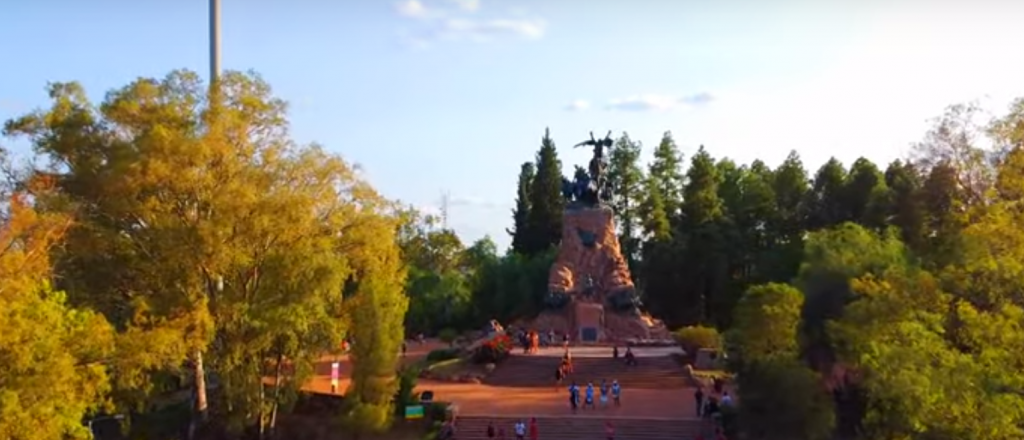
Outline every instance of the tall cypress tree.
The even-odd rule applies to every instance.
[[[517,194],[513,211],[513,228],[505,230],[512,236],[511,248],[514,253],[523,254],[527,253],[530,232],[528,223],[530,212],[531,187],[536,174],[535,165],[531,162],[522,163],[518,181]]]
[[[678,214],[683,197],[682,192],[684,181],[684,177],[682,169],[682,155],[672,136],[671,132],[666,132],[653,153],[653,159],[649,166],[649,172],[661,194],[661,199],[670,218],[674,219]]]
[[[608,176],[613,195],[612,204],[616,213],[619,229],[619,238],[623,253],[631,270],[635,273],[639,257],[641,220],[639,214],[639,206],[644,196],[644,174],[640,164],[641,148],[641,143],[632,141],[627,133],[623,133],[611,149],[609,156],[609,165]]]
[[[563,174],[554,141],[550,137],[549,129],[546,129],[541,145],[536,158],[536,173],[530,188],[530,204],[527,224],[529,232],[524,253],[531,256],[543,253],[560,242],[561,236],[564,201],[561,191]]]

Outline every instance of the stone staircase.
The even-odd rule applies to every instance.
[[[638,366],[626,366],[623,359],[613,359],[609,357],[585,357],[573,359],[574,372],[562,382],[565,386],[574,381],[582,387],[589,381],[593,381],[596,386],[602,379],[608,381],[617,380],[624,389],[680,389],[693,386],[691,379],[687,377],[678,361],[670,356],[638,357]],[[495,386],[520,387],[555,387],[554,374],[561,358],[546,356],[514,355],[498,366],[494,372],[485,379],[485,383]]]
[[[606,420],[611,420],[615,430],[615,439],[620,440],[690,440],[695,438],[702,429],[701,421],[695,420],[627,419],[608,419],[597,417],[565,416],[567,417],[537,417],[539,440],[600,440],[606,438],[605,424]],[[509,417],[493,418],[492,417],[458,417],[455,440],[488,440],[486,434],[488,424],[493,422],[495,429],[504,428],[506,440],[515,440],[514,424],[521,419]],[[529,417],[521,420],[529,427]]]

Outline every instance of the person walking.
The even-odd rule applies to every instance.
[[[705,396],[702,386],[698,386],[694,394],[694,398],[696,406],[696,415],[699,417],[703,416],[702,412]]]
[[[526,427],[525,423],[520,419],[514,426],[515,435],[517,440],[524,440],[526,435]]]

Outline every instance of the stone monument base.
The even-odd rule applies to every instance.
[[[568,333],[572,336],[574,343],[605,344],[661,345],[674,344],[671,334],[662,322],[642,313],[622,313],[613,311],[598,303],[578,301],[572,301],[560,310],[545,310],[533,319],[526,319],[516,323],[517,327],[544,333],[553,331],[560,335]],[[593,333],[589,329],[596,329],[596,340],[588,340]]]
[[[604,331],[605,327],[605,313],[604,308],[601,304],[588,302],[583,302],[577,301],[572,304],[572,316],[574,340],[583,343],[594,343],[603,342],[607,339]]]

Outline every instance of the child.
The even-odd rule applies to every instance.
[[[591,409],[595,409],[594,396],[594,388],[592,383],[588,382],[585,393],[584,410],[589,406]]]

